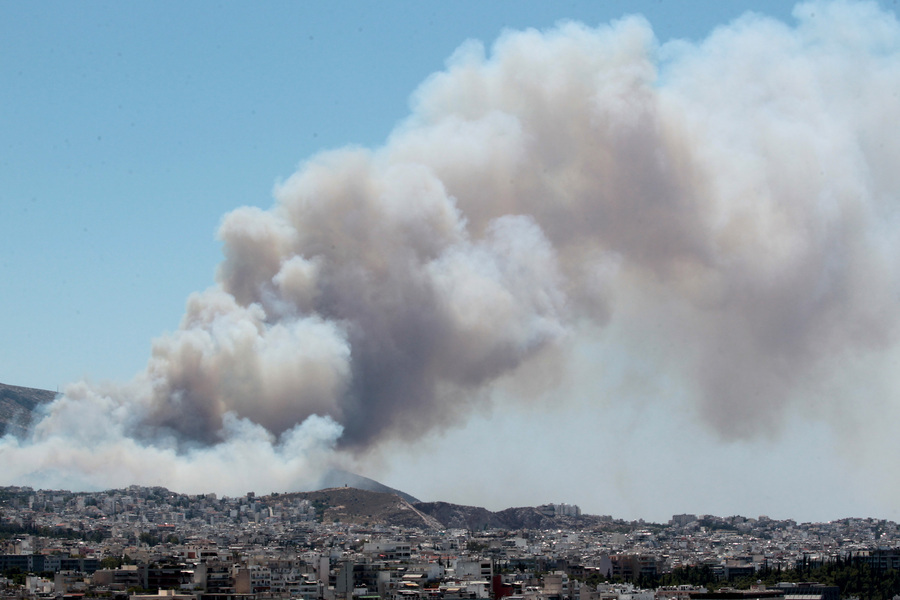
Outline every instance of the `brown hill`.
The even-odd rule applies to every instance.
[[[443,528],[442,524],[432,517],[419,511],[414,505],[396,494],[370,491],[349,487],[339,487],[310,492],[305,492],[283,495],[282,498],[297,498],[309,500],[324,523],[337,522],[362,525],[393,525],[405,527],[416,527],[426,529]]]
[[[39,389],[7,385],[0,383],[0,436],[10,432],[17,435],[24,433],[32,421],[34,410],[39,406],[53,400],[57,396],[55,392]]]
[[[392,488],[372,479],[353,473],[339,469],[332,468],[328,470],[315,487],[320,490],[323,489],[349,487],[358,489],[391,494],[395,494],[413,504],[421,501],[403,491]]]

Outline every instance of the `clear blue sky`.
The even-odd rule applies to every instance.
[[[210,287],[222,255],[216,233],[222,216],[239,206],[271,207],[273,188],[317,152],[349,145],[377,148],[410,112],[410,96],[468,39],[482,40],[488,48],[504,29],[549,28],[566,19],[596,26],[632,13],[645,16],[661,44],[678,38],[697,42],[751,9],[793,25],[792,6],[787,2],[653,0],[588,2],[42,2],[0,1],[0,383],[54,389],[80,379],[126,381],[145,366],[153,339],[178,327],[189,294]],[[616,411],[586,406],[592,390],[570,392],[572,403],[548,415],[540,406],[509,414],[479,412],[455,432],[435,436],[414,453],[404,446],[372,460],[365,473],[421,497],[502,507],[516,503],[571,502],[591,512],[660,519],[677,512],[710,512],[820,519],[874,514],[900,519],[896,506],[873,497],[877,474],[833,466],[842,449],[829,426],[790,412],[787,437],[755,438],[724,445],[710,432],[693,430],[690,414],[651,409],[639,404]],[[806,507],[778,492],[772,478],[827,501]],[[544,484],[522,484],[535,477]],[[890,11],[896,2],[878,4]]]

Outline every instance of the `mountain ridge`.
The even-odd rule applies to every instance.
[[[395,494],[412,504],[421,502],[420,500],[409,494],[400,490],[390,487],[370,478],[340,469],[333,468],[328,470],[318,482],[317,489],[311,491],[317,491],[334,488],[348,487],[369,491]]]

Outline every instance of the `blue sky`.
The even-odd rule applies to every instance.
[[[274,189],[317,153],[346,146],[381,147],[410,112],[413,93],[468,39],[480,40],[488,49],[504,30],[548,29],[567,19],[598,27],[629,14],[644,15],[660,46],[679,38],[695,44],[752,9],[794,27],[793,7],[784,2],[655,2],[249,2],[199,3],[3,2],[0,9],[0,245],[0,383],[54,389],[79,380],[125,382],[146,366],[153,339],[178,328],[189,294],[211,287],[223,250],[215,235],[225,214],[241,206],[272,207]],[[672,395],[666,406],[636,402],[624,407],[591,399],[613,395],[627,383],[559,387],[569,402],[550,411],[540,402],[508,413],[510,389],[495,391],[495,404],[411,447],[392,440],[377,455],[349,465],[417,496],[504,508],[515,503],[566,502],[581,504],[589,512],[658,519],[677,512],[709,512],[819,519],[871,515],[900,518],[874,482],[878,475],[841,462],[840,433],[823,420],[807,418],[808,404],[796,403],[781,413],[788,435],[767,433],[722,443],[723,433],[697,428],[687,386],[665,390],[663,376],[644,395]],[[579,340],[578,369],[584,381],[598,355],[614,366],[621,360],[607,345],[630,336],[611,327],[599,349],[595,339]],[[772,493],[772,481],[781,479],[828,500],[806,507],[798,497]],[[865,456],[889,455],[893,446],[874,445]],[[499,457],[493,468],[482,468],[486,455]],[[535,474],[545,482],[537,487],[524,481]],[[650,357],[644,370],[657,368]]]

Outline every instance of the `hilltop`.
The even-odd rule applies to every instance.
[[[374,492],[380,492],[390,494],[395,494],[410,503],[417,503],[421,501],[405,492],[390,487],[370,478],[346,471],[338,469],[329,469],[319,482],[318,489],[322,490],[326,489],[347,487]]]
[[[349,487],[331,488],[309,492],[302,492],[280,495],[282,501],[307,500],[316,510],[317,517],[324,523],[336,522],[368,526],[378,525],[430,529],[438,529],[443,527],[441,522],[418,509],[415,504],[396,494],[358,489]]]

